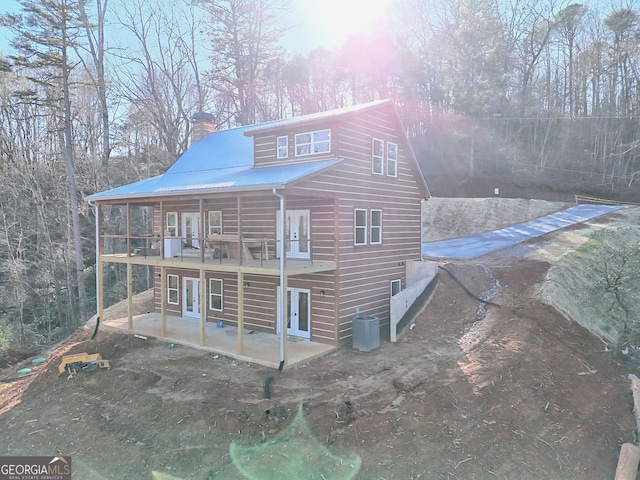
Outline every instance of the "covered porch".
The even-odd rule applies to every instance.
[[[278,368],[280,361],[280,337],[274,334],[244,329],[244,334],[239,339],[238,328],[231,326],[218,327],[216,323],[206,322],[203,332],[201,322],[197,319],[170,315],[166,315],[166,325],[163,333],[161,313],[154,312],[133,316],[131,326],[128,318],[107,319],[102,323],[101,328],[113,329],[121,332],[153,337],[169,342],[209,351],[243,361],[255,363],[269,367]],[[297,337],[288,336],[285,343],[285,368],[289,368],[322,356],[339,347],[314,342]]]

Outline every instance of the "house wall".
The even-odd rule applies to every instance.
[[[237,215],[237,199],[204,199],[203,211],[223,209],[223,232],[236,233],[239,227],[243,236],[257,238],[263,237],[275,240],[270,245],[271,252],[275,252],[276,224],[276,213],[279,208],[279,199],[273,195],[255,195],[241,197],[241,216]],[[336,278],[333,272],[288,277],[288,287],[309,289],[311,293],[311,340],[336,345],[337,341]],[[309,209],[310,218],[313,260],[333,261],[336,257],[335,216],[335,198],[316,198],[293,194],[286,197],[286,209]],[[276,333],[278,277],[246,274],[242,282],[249,285],[244,291],[244,329]],[[237,326],[238,312],[237,277],[235,273],[206,272],[208,296],[208,278],[219,278],[223,280],[223,312],[206,310],[206,320],[214,322],[221,318],[226,325]],[[158,204],[154,210],[154,232],[161,232],[166,211],[194,212],[199,210],[199,200],[164,200],[162,213]],[[186,268],[166,268],[165,273],[179,275],[179,305],[166,304],[167,313],[178,315],[182,314],[182,280],[184,276],[199,278],[199,270]],[[157,266],[154,273],[154,304],[156,312],[161,310],[161,285],[160,270]]]
[[[336,292],[339,303],[336,314],[338,343],[350,341],[353,320],[356,315],[375,315],[379,317],[382,331],[388,333],[390,314],[390,282],[399,279],[406,288],[405,265],[407,261],[421,258],[421,201],[423,193],[415,179],[416,172],[409,161],[409,154],[402,132],[396,131],[399,126],[393,117],[382,108],[342,119],[333,132],[333,141],[336,155],[345,160],[328,171],[319,174],[297,186],[300,190],[313,191],[315,195],[331,195],[335,197],[339,206],[335,218],[338,247],[338,272],[336,280]],[[383,234],[382,245],[354,246],[354,217],[355,209],[383,209]],[[390,142],[398,144],[398,177],[373,174],[371,163],[371,137]]]
[[[406,262],[421,259],[421,201],[426,192],[421,188],[422,179],[396,115],[391,105],[304,125],[285,127],[289,138],[289,161],[300,161],[339,156],[343,161],[324,171],[289,185],[279,192],[286,194],[286,209],[309,209],[311,213],[311,231],[313,259],[331,260],[337,263],[336,272],[288,277],[288,287],[310,289],[312,314],[311,339],[331,344],[351,341],[353,318],[357,315],[374,315],[380,317],[381,331],[388,332],[390,321],[391,281],[400,279],[402,288],[406,287]],[[276,238],[276,212],[279,207],[278,199],[272,194],[241,196],[241,216],[237,216],[237,198],[205,199],[204,210],[223,210],[223,233],[236,233],[240,230],[247,237]],[[275,332],[277,278],[245,275],[244,281],[251,285],[245,292],[245,328]],[[379,209],[383,212],[381,245],[354,246],[354,209]],[[298,157],[293,156],[295,133],[318,130],[331,127],[331,153]],[[256,165],[287,162],[276,158],[276,138],[284,131],[259,134],[254,137]],[[220,317],[233,326],[237,321],[237,281],[234,274],[224,282],[225,305],[223,314],[207,315],[209,321]],[[372,141],[374,137],[385,141],[385,166],[383,175],[372,173]],[[397,178],[386,174],[386,146],[389,141],[398,145]],[[165,200],[163,204],[164,211],[198,211],[198,203]],[[157,214],[158,222],[164,215]]]

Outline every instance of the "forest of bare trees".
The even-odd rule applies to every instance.
[[[89,194],[162,173],[189,146],[190,116],[201,110],[212,113],[220,129],[303,114],[384,98],[394,98],[426,178],[506,178],[513,182],[579,192],[608,192],[613,198],[640,198],[640,9],[632,3],[600,2],[595,6],[550,0],[499,1],[495,0],[395,0],[384,25],[375,34],[349,37],[339,48],[294,52],[281,42],[286,29],[287,0],[20,0],[21,12],[0,15],[0,27],[12,38],[11,48],[0,54],[0,283],[0,349],[7,344],[42,345],[60,338],[95,313],[95,221],[92,208],[84,199]],[[107,304],[122,295],[122,272],[110,272]],[[148,274],[136,275],[140,290],[149,286]],[[103,221],[116,223],[123,220],[116,210]]]

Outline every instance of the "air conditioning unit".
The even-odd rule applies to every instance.
[[[380,324],[378,316],[357,316],[353,319],[352,332],[352,347],[357,350],[364,351],[370,351],[380,346]]]

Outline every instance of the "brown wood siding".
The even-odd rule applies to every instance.
[[[337,124],[334,120],[313,125],[308,124],[302,127],[298,127],[288,126],[286,132],[264,135],[258,135],[254,136],[254,165],[259,166],[289,162],[296,162],[334,157],[337,150],[336,143],[336,138]],[[310,132],[331,129],[331,151],[320,154],[299,156],[295,157],[295,135],[297,134]],[[288,135],[288,148],[289,154],[286,159],[277,159],[276,145],[277,137]]]
[[[383,330],[389,326],[390,282],[399,279],[405,287],[405,262],[421,258],[421,197],[425,194],[404,135],[393,111],[384,107],[297,128],[286,127],[289,140],[289,157],[285,160],[276,159],[276,133],[254,137],[255,165],[262,165],[340,157],[343,161],[329,169],[288,185],[281,191],[286,197],[286,208],[290,210],[310,210],[312,252],[314,260],[334,260],[339,268],[335,272],[288,277],[288,287],[309,289],[311,293],[311,340],[334,344],[350,339],[353,319],[357,314],[379,316]],[[223,210],[223,232],[257,238],[276,239],[276,212],[280,206],[277,197],[267,192],[241,194],[241,216],[237,212],[238,199],[234,196],[205,198],[203,210]],[[273,276],[245,275],[243,280],[251,285],[245,290],[244,323],[246,328],[276,333],[276,295],[279,279]],[[382,209],[382,245],[354,246],[354,209]],[[327,154],[294,157],[295,133],[331,128],[331,152]],[[224,312],[206,312],[209,320],[220,318],[230,325],[237,325],[237,276],[227,273],[224,277]],[[199,212],[199,199],[187,196],[163,199],[163,212],[154,211],[154,232],[160,232],[166,211]],[[372,137],[385,141],[384,175],[372,174],[371,147]],[[387,176],[386,146],[389,141],[398,145],[397,177]],[[199,276],[199,270],[180,269],[180,275]],[[154,290],[159,300],[160,280],[156,271],[154,278]],[[180,314],[180,306],[171,306],[171,313]]]
[[[226,198],[208,198],[203,201],[203,210],[204,214],[203,225],[206,233],[208,224],[207,211],[222,211],[223,233],[237,233],[238,229],[237,202],[235,198]],[[169,200],[163,202],[163,212],[159,213],[159,205],[154,211],[154,233],[160,233],[161,229],[164,225],[166,214],[168,212],[178,212],[179,216],[178,225],[178,236],[185,235],[182,231],[182,219],[181,214],[186,213],[198,213],[200,209],[199,199],[192,199],[184,198],[179,200]],[[159,218],[156,224],[156,216]]]
[[[405,286],[405,262],[421,258],[421,189],[414,176],[415,169],[409,164],[407,147],[394,119],[383,111],[377,110],[342,120],[333,138],[337,146],[336,155],[345,158],[343,162],[328,171],[321,173],[295,186],[318,195],[337,197],[340,207],[337,216],[338,231],[339,271],[337,282],[339,305],[337,312],[337,341],[346,341],[351,335],[353,318],[358,314],[379,316],[382,329],[388,329],[390,309],[390,281],[400,279]],[[368,242],[370,234],[370,209],[379,209],[383,210],[382,229],[382,245],[354,246],[354,212],[356,208],[368,210]],[[373,174],[371,167],[371,138],[379,138],[385,142],[385,154],[384,175]],[[392,142],[398,145],[397,177],[386,176],[386,142]]]
[[[288,278],[288,287],[306,289],[310,290],[311,322],[310,340],[333,345],[337,345],[336,310],[335,274],[330,272],[316,274],[291,277]],[[321,296],[321,291],[324,291],[324,297]]]

